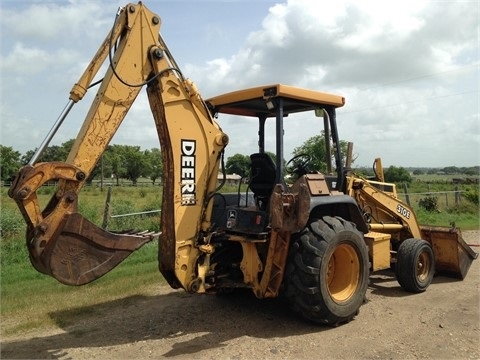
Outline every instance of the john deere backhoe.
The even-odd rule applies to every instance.
[[[27,224],[26,242],[33,267],[67,285],[86,284],[107,273],[135,250],[156,238],[152,233],[124,234],[111,233],[96,226],[77,212],[78,194],[140,91],[145,86],[161,146],[165,173],[163,177],[163,197],[158,257],[160,271],[172,288],[182,288],[191,293],[213,293],[247,287],[259,298],[270,298],[283,294],[295,312],[311,321],[332,325],[347,322],[354,318],[364,300],[371,271],[394,267],[398,281],[408,291],[418,292],[426,290],[436,271],[445,271],[463,279],[476,255],[463,241],[458,229],[420,227],[411,208],[397,198],[394,185],[356,177],[342,164],[336,121],[336,109],[345,104],[344,97],[277,84],[246,89],[203,100],[193,83],[184,77],[160,35],[160,18],[141,4],[129,4],[118,11],[113,27],[79,81],[71,89],[69,102],[50,132],[29,163],[20,170],[8,194],[16,201]],[[251,170],[247,190],[221,194],[217,179],[229,139],[216,122],[221,114],[238,115],[238,121],[253,117],[258,119],[258,152],[251,155]],[[334,159],[335,169],[324,175],[309,167],[310,154],[296,156],[284,165],[283,122],[287,115],[305,111],[320,116]],[[66,162],[37,163],[38,159],[74,104],[82,99],[88,89],[99,82],[100,86]],[[57,180],[56,192],[44,209],[40,209],[36,191],[50,180]],[[265,153],[266,121],[275,123],[276,161]],[[109,67],[100,82],[93,81],[105,60]]]

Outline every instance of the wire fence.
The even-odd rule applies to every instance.
[[[440,210],[443,210],[453,206],[457,206],[464,201],[462,197],[462,190],[454,190],[452,191],[419,192],[417,193],[398,193],[397,196],[411,207],[418,207],[422,200],[434,199],[435,207]],[[109,187],[109,192],[107,195],[107,200],[105,205],[103,227],[105,229],[108,225],[109,219],[116,219],[137,216],[152,215],[157,213],[161,213],[161,209],[147,211],[135,212],[120,214],[110,214],[110,200],[111,190]]]
[[[410,193],[406,192],[397,194],[400,199],[412,207],[417,207],[421,202],[426,200],[435,201],[436,205],[438,209],[442,210],[446,209],[450,207],[457,206],[463,202],[462,191],[460,190],[454,190],[452,191],[444,191],[426,192]]]
[[[469,202],[463,197],[464,190],[460,190],[459,186],[453,186],[454,190],[440,191],[409,192],[408,188],[405,184],[403,187],[403,192],[397,192],[398,198],[413,208],[417,209],[422,206],[422,201],[429,200],[434,200],[435,209],[443,210],[460,205],[464,202]],[[111,204],[111,198],[112,186],[107,186],[108,191],[103,214],[102,228],[106,229],[109,225],[110,220],[131,219],[134,217],[140,218],[162,213],[160,209],[156,209],[144,211],[121,213],[112,213]],[[141,185],[146,186],[147,182]],[[148,183],[151,187],[152,183]]]

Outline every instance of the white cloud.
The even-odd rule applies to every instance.
[[[12,51],[5,56],[0,58],[0,70],[6,74],[17,74],[28,75],[35,74],[48,69],[53,66],[58,66],[67,63],[73,63],[79,54],[74,51],[68,51],[64,49],[59,49],[53,52],[47,51],[37,47],[31,47],[21,43],[16,43],[13,47]]]
[[[464,64],[461,60],[462,54],[473,50],[476,36],[475,18],[479,16],[463,3],[447,4],[455,8],[453,12],[446,11],[445,5],[431,2],[410,4],[385,2],[334,3],[340,10],[331,8],[322,13],[318,2],[303,1],[290,1],[286,4],[274,6],[263,23],[262,29],[251,34],[246,45],[231,61],[231,69],[227,79],[240,79],[239,87],[274,82],[279,82],[342,93],[347,99],[347,107],[338,112],[354,110],[346,119],[354,119],[355,128],[347,128],[341,136],[348,136],[361,148],[369,149],[358,160],[369,161],[367,156],[380,156],[383,149],[387,150],[388,162],[392,164],[412,165],[424,163],[442,163],[440,148],[447,151],[464,148],[457,144],[462,140],[466,147],[478,149],[479,142],[463,132],[461,125],[456,128],[457,136],[452,140],[448,136],[452,131],[447,119],[441,116],[445,103],[466,103],[460,93],[472,89],[469,83],[443,72],[454,69],[461,70]],[[464,157],[456,157],[456,163],[474,164],[479,162],[478,151],[471,151]],[[470,110],[456,106],[458,116],[478,111],[478,104],[471,104]],[[428,155],[423,152],[423,160],[414,149],[426,143],[431,143]],[[252,65],[265,71],[261,74],[252,72]],[[356,90],[365,86],[373,89],[365,92]],[[474,68],[469,68],[467,72],[471,75]],[[478,92],[478,84],[473,90]]]
[[[53,41],[61,41],[76,40],[91,36],[96,31],[104,27],[105,23],[105,12],[108,7],[102,6],[101,2],[83,1],[71,1],[67,3],[55,3],[49,2],[35,3],[23,8],[6,8],[2,10],[2,27],[10,32],[12,36],[18,39],[28,39],[45,43]],[[113,16],[111,16],[111,22],[113,24]]]
[[[133,144],[140,145],[143,149],[158,148],[159,146],[159,142],[154,120],[151,112],[146,94],[144,92],[139,94],[135,102],[127,115],[118,131],[112,140],[112,144],[118,144],[122,145],[129,144]]]
[[[31,143],[39,140],[40,131],[28,117],[19,117],[16,113],[5,101],[1,101],[0,104],[1,124],[0,131],[0,144],[7,146],[12,146],[14,150],[23,149],[33,149]],[[24,136],[26,131],[28,131],[28,136]],[[23,154],[26,151],[22,151]]]
[[[474,1],[408,1],[399,2],[366,0],[329,2],[323,1],[292,0],[272,5],[262,21],[250,26],[249,35],[237,44],[228,43],[232,16],[239,15],[228,11],[228,6],[216,7],[208,2],[199,7],[198,13],[188,15],[188,23],[184,25],[173,10],[163,21],[162,29],[169,31],[168,24],[173,24],[180,34],[171,33],[167,39],[169,47],[183,50],[183,74],[194,81],[205,98],[244,87],[275,83],[282,83],[337,93],[346,97],[346,106],[338,111],[340,137],[355,143],[355,152],[360,154],[356,164],[369,165],[377,155],[385,158],[384,164],[407,166],[470,166],[479,164],[479,77],[478,28],[479,10]],[[81,74],[113,23],[116,7],[95,2],[71,1],[59,3],[29,3],[25,6],[3,8],[1,21],[3,41],[1,58],[3,102],[9,102],[11,118],[34,122],[36,131],[46,133],[51,126],[49,110],[62,108],[71,86]],[[114,139],[116,143],[137,144],[145,148],[156,147],[158,142],[146,100],[140,96]],[[232,140],[227,154],[255,152],[257,129],[227,117],[221,124]],[[309,126],[292,127],[286,134],[289,140],[302,141],[313,134]],[[78,124],[83,118],[80,114],[92,99],[93,94],[77,106],[72,123]],[[251,17],[246,10],[236,21],[245,33]],[[14,127],[5,128],[2,107],[2,140],[10,141]],[[165,12],[175,4],[167,2],[161,6],[151,4],[151,10]],[[214,24],[205,21],[213,12],[217,15]],[[224,47],[229,49],[224,56],[217,56]],[[63,91],[65,95],[59,102],[57,94]],[[20,103],[29,99],[27,108]]]

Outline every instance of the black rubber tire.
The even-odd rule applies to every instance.
[[[284,281],[284,296],[294,311],[306,319],[318,323],[334,326],[351,321],[359,312],[359,308],[364,302],[368,285],[369,271],[368,251],[362,235],[356,228],[354,224],[338,217],[331,217],[327,216],[320,220],[314,221],[301,233],[293,236]]]
[[[403,241],[400,245],[397,252],[397,260],[395,268],[395,272],[396,278],[400,285],[407,291],[414,293],[424,292],[432,282],[435,271],[435,260],[432,248],[428,242],[424,240],[410,238]]]

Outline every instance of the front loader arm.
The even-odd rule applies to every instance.
[[[150,84],[149,97],[162,145],[163,160],[167,175],[163,208],[172,211],[168,215],[162,214],[162,225],[169,227],[169,238],[163,241],[171,248],[168,269],[171,284],[184,287],[196,274],[182,274],[182,280],[177,281],[175,256],[178,256],[176,242],[189,244],[182,253],[190,267],[201,255],[196,246],[200,230],[208,231],[209,220],[207,197],[214,191],[220,156],[228,139],[215,123],[192,85],[182,77],[159,34],[160,18],[140,3],[136,5],[130,4],[117,13],[115,24],[82,76],[70,93],[70,102],[76,102],[82,99],[108,55],[109,66],[101,82],[100,87],[65,163],[55,162],[34,164],[32,160],[28,165],[21,169],[8,194],[15,200],[27,224],[27,245],[32,263],[38,271],[51,275],[61,282],[70,285],[81,285],[92,281],[109,271],[135,250],[153,238],[147,236],[125,235],[114,234],[100,229],[77,213],[78,194],[95,165],[117,130],[135,100],[143,85]],[[195,141],[197,145],[194,156],[197,160],[193,172],[182,168],[182,149],[191,143],[177,144],[182,132],[186,141]],[[57,190],[44,210],[40,210],[36,193],[39,187],[49,180],[58,180]],[[193,184],[197,191],[182,198],[182,174],[186,176],[187,188]],[[188,223],[189,231],[180,231],[182,222]],[[115,53],[111,54],[111,47],[115,47]],[[176,107],[184,111],[169,110]],[[168,224],[164,217],[172,218]]]
[[[414,211],[406,204],[394,196],[388,194],[374,186],[369,181],[359,177],[352,176],[348,180],[347,190],[350,196],[354,197],[359,205],[365,212],[366,215],[370,217],[368,221],[370,231],[387,232],[395,232],[404,231],[411,237],[421,239],[421,231]]]
[[[428,241],[432,248],[434,257],[435,270],[446,275],[464,279],[467,274],[471,264],[478,256],[463,239],[459,228],[453,227],[445,227],[420,225],[412,208],[397,198],[396,191],[392,184],[367,180],[360,177],[350,176],[348,180],[347,191],[350,196],[354,197],[363,212],[371,233],[384,233],[392,235],[391,242],[397,242],[397,246],[391,248],[398,249],[398,244],[404,240],[413,238],[418,240],[422,239]],[[382,254],[379,247],[377,251],[372,250],[372,255],[382,259],[389,258],[390,248],[387,248],[387,254]],[[423,258],[419,256],[416,271],[422,266]],[[387,185],[392,191],[383,191],[379,189]],[[375,238],[375,234],[371,234],[371,238]],[[378,169],[378,163],[376,159]]]

